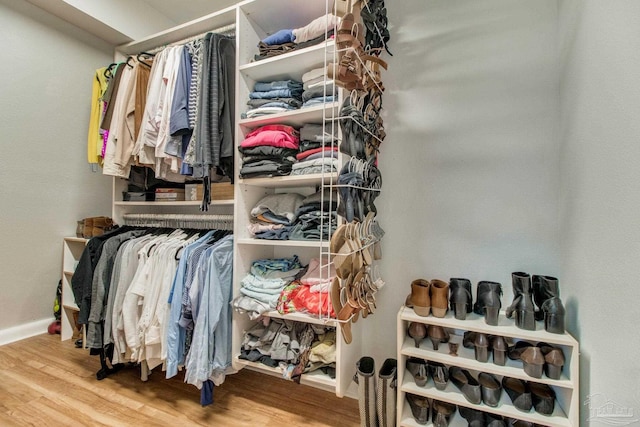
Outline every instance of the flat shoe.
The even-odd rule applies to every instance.
[[[553,413],[554,409],[556,395],[552,388],[545,384],[531,382],[529,385],[531,390],[532,400],[535,411],[543,415],[550,415]]]
[[[524,412],[529,412],[532,407],[532,398],[530,388],[528,383],[519,379],[504,376],[502,380],[502,386],[516,408],[517,409]]]
[[[481,389],[480,385],[476,379],[472,377],[468,371],[456,366],[451,366],[449,372],[449,376],[451,381],[462,393],[466,400],[473,404],[477,404],[481,403],[482,399]]]
[[[502,392],[502,388],[498,380],[492,375],[484,372],[479,374],[478,381],[481,386],[482,399],[485,404],[489,406],[494,407],[498,406]]]

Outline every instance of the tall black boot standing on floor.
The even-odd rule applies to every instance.
[[[514,272],[512,275],[512,282],[514,297],[512,305],[508,307],[505,313],[507,318],[511,318],[515,312],[515,323],[518,328],[528,330],[535,330],[535,307],[532,298],[532,284],[530,275],[523,272]]]

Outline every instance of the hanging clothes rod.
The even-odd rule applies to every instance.
[[[186,44],[186,43],[203,38],[207,33],[212,33],[230,36],[235,35],[236,24],[234,23],[215,29],[209,30],[203,33],[198,34],[184,39],[169,43],[146,51],[147,53],[155,54],[159,52],[168,47]]]
[[[184,228],[211,229],[216,229],[233,230],[233,215],[199,215],[177,214],[138,214],[131,213],[123,215],[124,224],[134,226],[161,227]]]

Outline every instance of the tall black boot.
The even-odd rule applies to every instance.
[[[505,314],[507,318],[511,318],[515,312],[516,317],[515,321],[517,328],[528,330],[535,330],[535,307],[532,298],[532,287],[531,278],[529,274],[522,272],[514,272],[512,275],[512,282],[514,297],[513,303],[507,309]]]
[[[544,315],[542,308],[544,303],[547,299],[560,296],[559,291],[558,279],[554,277],[539,275],[532,275],[533,292],[533,296],[537,309],[535,313],[535,319],[539,321],[544,319]]]
[[[495,326],[498,324],[498,317],[501,306],[500,298],[502,294],[501,284],[496,282],[484,281],[478,282],[476,300],[474,307],[474,313],[485,316],[485,322],[490,325]]]
[[[451,278],[449,283],[450,301],[450,308],[454,313],[456,319],[465,320],[467,314],[472,312],[472,294],[471,283],[468,279],[460,278]]]

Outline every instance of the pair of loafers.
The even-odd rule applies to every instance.
[[[517,409],[524,412],[529,412],[532,407],[539,413],[543,415],[550,415],[554,412],[556,395],[553,389],[549,386],[545,384],[533,382],[529,382],[514,378],[508,377],[503,377],[502,382],[502,386],[516,408]]]
[[[522,360],[524,372],[534,378],[542,378],[543,371],[549,379],[560,379],[565,361],[565,358],[561,348],[552,346],[546,343],[542,342],[535,345],[525,341],[518,341],[516,345],[510,348],[508,353],[508,357],[513,360]]]
[[[418,424],[423,425],[427,424],[431,414],[432,423],[434,427],[448,427],[451,417],[456,412],[456,405],[447,402],[439,401],[434,399],[429,404],[429,398],[408,393],[406,395],[406,399],[412,411],[412,415]]]
[[[413,357],[409,357],[406,362],[407,369],[414,379],[415,384],[420,387],[425,387],[430,377],[431,377],[437,390],[444,391],[449,380],[449,374],[446,366],[437,362],[428,362],[422,359]]]
[[[494,336],[476,332],[469,331],[464,333],[463,340],[463,346],[466,348],[474,349],[476,360],[484,363],[488,362],[489,357],[489,353],[493,352],[493,363],[500,366],[504,366],[506,362],[506,357],[508,346],[506,339],[501,336]]]
[[[482,402],[489,406],[494,407],[498,406],[502,391],[501,383],[493,375],[486,373],[480,373],[477,380],[468,371],[456,366],[452,366],[449,371],[449,376],[451,381],[461,392],[467,401],[474,404],[479,404]]]

